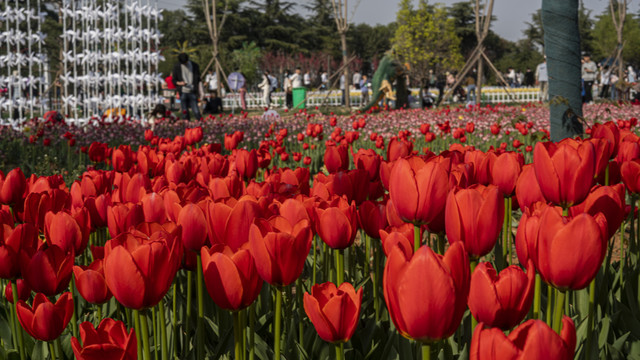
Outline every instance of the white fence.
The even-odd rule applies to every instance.
[[[483,103],[518,103],[537,102],[540,98],[540,93],[538,88],[512,88],[507,90],[501,87],[484,87],[482,91]],[[329,91],[313,91],[307,92],[306,106],[309,108],[326,106],[330,107],[342,105],[342,93],[339,89]],[[246,93],[246,104],[247,108],[252,109],[264,108],[266,105],[260,92]],[[227,93],[223,99],[223,105],[226,112],[232,109],[240,109],[241,106],[239,94]],[[285,108],[285,92],[274,92],[271,96],[271,108]],[[350,94],[351,107],[358,108],[363,107],[361,90],[352,90]],[[421,103],[419,96],[419,89],[411,89],[410,102],[412,107],[419,107]],[[432,89],[431,93],[436,96],[438,95],[438,89]],[[448,99],[443,102],[448,104]]]

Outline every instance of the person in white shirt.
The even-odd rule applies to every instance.
[[[210,69],[207,74],[205,78],[205,83],[208,88],[209,92],[217,91],[218,90],[218,86],[217,73],[212,70],[214,69]]]
[[[537,66],[535,74],[536,78],[536,83],[540,89],[540,101],[548,101],[548,76],[546,60],[546,55],[544,61]]]
[[[293,103],[292,92],[293,87],[292,84],[291,77],[289,74],[289,70],[285,70],[283,84],[283,89],[285,92],[285,98],[286,108],[292,108]]]
[[[298,68],[296,68],[295,73],[290,77],[292,84],[293,89],[303,87],[303,86],[301,70],[298,66]]]
[[[355,89],[360,89],[360,85],[362,77],[359,71],[355,71],[352,77],[352,84],[354,85]]]
[[[264,71],[262,78],[262,82],[257,86],[263,91],[263,99],[265,106],[269,109],[270,105],[271,83],[270,83],[268,71]]]
[[[346,100],[345,81],[345,77],[344,73],[343,73],[340,78],[340,87],[342,94],[342,104],[343,106],[346,104]]]
[[[328,90],[329,84],[329,79],[328,75],[326,71],[321,71],[321,90]]]
[[[306,88],[310,88],[311,86],[311,78],[309,70],[307,70],[304,75],[303,77],[304,85]]]

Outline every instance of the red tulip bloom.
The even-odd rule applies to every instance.
[[[31,290],[26,282],[22,279],[16,279],[16,285],[18,293],[18,300],[27,301],[31,295],[32,290]],[[12,281],[9,281],[5,288],[5,297],[8,302],[12,304],[14,303],[12,284]]]
[[[357,327],[360,313],[362,298],[362,287],[356,292],[350,283],[343,283],[338,287],[330,282],[322,284],[317,284],[312,287],[311,294],[307,293],[304,294],[304,308],[307,315],[314,326],[320,338],[328,342],[335,343],[340,343],[347,342],[353,335]]]
[[[358,217],[360,226],[365,232],[369,236],[373,238],[380,238],[380,230],[386,228],[388,224],[386,214],[386,205],[381,202],[364,201],[358,208]]]
[[[257,172],[258,166],[258,160],[257,153],[255,149],[248,151],[244,149],[234,150],[235,160],[235,165],[238,172],[239,176],[245,179],[250,179],[254,178]]]
[[[205,243],[207,239],[207,222],[203,211],[198,205],[192,204],[187,204],[179,213],[177,224],[182,227],[182,239],[185,249],[187,249],[198,253]]]
[[[32,224],[21,224],[12,229],[10,225],[0,223],[0,278],[5,279],[12,279],[20,276],[21,273],[20,268],[19,255],[22,249],[28,249],[30,253],[34,252],[39,243],[37,230]]]
[[[65,212],[59,212],[55,214],[49,211],[45,216],[45,236],[48,243],[59,246],[65,253],[73,250],[75,254],[81,254],[85,249],[87,244],[84,240],[84,237],[81,228],[74,218],[69,214]]]
[[[345,171],[349,169],[349,157],[348,150],[346,145],[327,145],[324,156],[324,163],[329,173],[335,173],[342,170]]]
[[[534,160],[533,164],[536,176],[542,193],[546,200],[562,207],[568,207],[581,202],[586,198],[592,186],[596,168],[595,159],[595,146],[590,142],[579,143],[574,140],[566,140],[557,144],[550,142],[536,144],[534,151]]]
[[[517,182],[524,164],[524,158],[522,154],[513,152],[507,152],[498,156],[492,167],[492,183],[497,186],[505,197],[509,197],[513,195],[515,191]]]
[[[616,157],[617,155],[620,139],[620,131],[617,125],[613,121],[609,121],[603,124],[595,123],[591,130],[591,137],[594,138],[605,139],[607,142],[610,149],[609,152],[612,158]]]
[[[251,225],[255,219],[263,215],[260,206],[254,198],[247,196],[242,198],[232,207],[222,203],[208,202],[204,212],[207,219],[209,227],[209,238],[212,245],[219,244],[223,244],[228,246],[234,251],[249,241],[249,234]]]
[[[539,218],[548,206],[545,202],[538,202],[529,207],[523,208],[522,214],[517,231],[515,241],[516,250],[519,262],[526,265],[535,251],[534,247],[537,240],[540,227]]]
[[[164,199],[160,194],[153,192],[145,194],[142,198],[141,201],[145,222],[162,224],[166,222],[168,218],[165,206]]]
[[[334,249],[344,249],[349,247],[354,241],[358,230],[357,223],[357,215],[356,208],[354,203],[349,204],[344,198],[337,198],[337,201],[332,202],[326,209],[316,208],[316,226],[318,234],[323,241],[330,247]]]
[[[83,346],[74,336],[71,340],[71,346],[77,360],[137,360],[137,339],[133,328],[127,332],[126,326],[123,322],[114,320],[110,318],[104,318],[96,329],[91,322],[84,322],[79,325],[80,336]]]
[[[500,330],[496,328],[487,328],[481,323],[477,326],[472,338],[470,350],[470,360],[508,360],[541,359],[573,360],[576,343],[576,332],[574,323],[569,317],[564,316],[562,322],[562,330],[560,336],[544,322],[539,320],[530,320],[519,326],[507,336]]]
[[[603,214],[598,214],[595,218],[590,215],[583,213],[573,218],[564,218],[558,208],[547,207],[540,217],[539,222],[540,229],[535,244],[529,246],[529,254],[543,280],[557,288],[563,290],[571,289],[578,290],[587,286],[595,276],[599,270],[607,250],[607,226]]]
[[[72,316],[74,303],[70,292],[65,292],[54,305],[43,293],[37,293],[31,307],[27,305],[24,301],[19,301],[17,308],[17,315],[20,323],[27,333],[37,340],[46,341],[51,341],[56,339],[60,336],[67,326]]]
[[[630,193],[639,194],[640,192],[640,159],[634,159],[636,160],[627,161],[622,164],[621,169],[621,173],[623,181],[625,185]]]
[[[46,245],[31,254],[27,251],[21,251],[20,260],[21,271],[23,277],[30,287],[36,292],[43,293],[47,296],[53,296],[60,293],[66,289],[70,281],[74,260],[73,252],[66,253],[59,247],[55,245]]]
[[[126,307],[137,310],[155,306],[167,292],[181,263],[182,257],[182,248],[179,237],[179,229],[172,233],[161,231],[155,232],[149,237],[138,231],[130,233],[124,233],[117,237],[108,241],[105,247],[104,270],[105,277],[108,288],[119,302]]]
[[[475,319],[489,326],[507,330],[511,329],[522,321],[529,311],[533,300],[535,276],[535,270],[533,263],[529,261],[526,275],[520,267],[512,265],[501,271],[499,275],[491,264],[487,262],[478,264],[472,275],[468,303],[471,312]]]
[[[451,336],[458,327],[466,309],[467,299],[469,291],[469,262],[463,243],[457,242],[451,245],[444,256],[436,254],[427,246],[423,246],[411,258],[398,247],[394,248],[389,255],[384,272],[383,286],[385,299],[390,316],[395,326],[403,336],[420,341],[427,342],[437,341]]]
[[[387,154],[386,152],[388,162],[392,162],[398,159],[408,157],[413,151],[413,143],[407,140],[394,137],[389,143],[387,149]]]
[[[108,221],[108,227],[111,237],[117,237],[118,235],[127,231],[132,227],[144,222],[144,213],[141,205],[129,203],[127,204],[120,204],[108,207],[107,217]]]
[[[447,201],[445,213],[446,232],[448,239],[451,244],[458,241],[463,242],[471,258],[478,258],[489,253],[493,248],[496,242],[502,226],[504,214],[504,202],[501,194],[497,187],[491,185],[487,187],[479,186],[450,192]]]
[[[112,296],[112,295],[107,286],[104,274],[103,261],[102,259],[96,259],[88,266],[74,266],[73,270],[75,277],[75,284],[81,296],[88,302],[92,304],[102,304],[109,300]]]
[[[369,179],[373,181],[379,178],[379,172],[380,164],[382,160],[380,156],[372,149],[366,149],[360,148],[357,152],[354,157],[354,161],[357,169],[365,170],[367,172]]]
[[[617,184],[612,186],[598,186],[594,187],[584,202],[569,209],[569,214],[574,217],[583,212],[595,217],[598,213],[602,213],[606,219],[608,234],[607,239],[610,239],[619,229],[625,217],[625,187],[621,184]]]
[[[21,204],[23,200],[23,196],[27,187],[27,182],[25,176],[20,168],[16,168],[7,173],[6,177],[3,177],[0,171],[0,204],[5,204],[14,205]]]
[[[518,203],[521,208],[524,209],[529,207],[536,202],[542,201],[546,201],[540,189],[540,185],[539,185],[535,175],[535,171],[532,164],[527,164],[522,169],[522,171],[516,183],[516,187],[515,192]]]
[[[395,247],[399,247],[405,254],[408,257],[412,256],[414,249],[414,245],[413,226],[411,226],[411,232],[407,238],[407,234],[397,231],[392,231],[388,233],[383,230],[380,231],[380,235],[384,254],[388,257],[392,251]]]
[[[201,251],[204,280],[208,293],[216,304],[221,308],[232,311],[237,311],[246,308],[254,302],[260,293],[263,281],[258,274],[254,260],[246,244],[234,253],[228,246],[217,244],[211,248],[203,247]]]
[[[272,285],[279,286],[286,286],[295,281],[301,274],[312,243],[312,234],[308,220],[303,220],[293,225],[281,216],[272,217],[269,222],[262,220],[256,220],[256,223],[251,225],[249,236],[250,249],[255,261],[258,272],[263,280]]]
[[[413,157],[407,160],[401,159],[395,163],[391,172],[389,183],[389,193],[398,214],[403,220],[417,224],[429,223],[437,217],[439,213],[443,212],[449,187],[447,173],[438,163],[431,161],[426,163],[418,157]]]

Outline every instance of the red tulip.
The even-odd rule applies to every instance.
[[[102,304],[109,300],[112,296],[112,295],[107,286],[104,274],[103,261],[102,259],[96,259],[88,266],[74,266],[73,270],[75,278],[75,284],[81,296],[88,302],[92,304]]]
[[[394,164],[389,181],[389,193],[398,214],[403,220],[417,224],[424,224],[433,221],[439,213],[443,212],[449,187],[446,171],[438,164],[432,161],[426,163],[418,157],[413,157],[407,160],[401,159]]]
[[[529,261],[526,275],[519,266],[512,265],[501,271],[499,275],[491,264],[487,262],[478,264],[472,275],[468,303],[470,310],[475,319],[489,326],[509,330],[521,322],[527,314],[532,304],[534,291],[535,273],[533,262]]]
[[[302,220],[292,226],[284,217],[276,216],[268,222],[263,220],[256,220],[256,223],[251,225],[249,236],[250,249],[255,261],[258,272],[263,280],[272,285],[279,286],[286,286],[295,281],[301,274],[312,243],[312,233],[307,220]]]
[[[48,243],[59,246],[64,252],[74,251],[74,254],[81,254],[85,249],[87,244],[84,240],[83,234],[79,225],[71,215],[65,212],[59,212],[55,214],[49,211],[45,216],[45,236]]]
[[[360,313],[362,298],[362,287],[356,292],[350,283],[342,283],[339,287],[328,281],[327,283],[314,285],[311,290],[311,294],[307,293],[304,294],[304,308],[307,315],[314,326],[320,338],[328,342],[335,343],[340,343],[347,342],[353,335],[358,324]]]
[[[346,171],[349,167],[349,157],[348,150],[346,145],[327,145],[324,156],[324,163],[329,173],[335,173],[341,170]]]
[[[262,213],[260,206],[254,198],[247,196],[240,199],[233,207],[220,203],[208,202],[205,213],[209,226],[209,235],[212,245],[219,244],[223,244],[229,246],[234,252],[249,241],[249,234],[251,225],[257,217],[260,217]]]
[[[232,311],[237,311],[246,308],[254,302],[260,293],[263,281],[258,274],[254,260],[246,244],[234,253],[228,246],[217,244],[210,249],[204,246],[201,251],[204,280],[208,293],[216,304],[221,308]]]
[[[547,207],[540,216],[539,223],[540,229],[537,240],[529,249],[529,255],[542,278],[546,282],[561,290],[578,290],[587,286],[595,276],[599,270],[607,250],[607,226],[603,214],[598,214],[596,217],[583,213],[573,218],[564,218],[558,208]]]
[[[609,121],[603,124],[595,123],[591,131],[591,137],[594,138],[605,139],[607,142],[610,149],[609,153],[610,153],[612,158],[616,157],[617,155],[620,139],[620,133],[619,129],[613,121]]]
[[[536,144],[534,151],[534,160],[533,164],[536,176],[542,193],[546,200],[562,207],[568,207],[581,202],[586,198],[592,185],[595,174],[595,149],[593,144],[589,142],[578,143],[577,141],[569,139],[557,144],[549,142]]]
[[[18,300],[27,301],[31,295],[32,290],[31,290],[26,282],[22,279],[16,279],[16,283],[18,294]],[[14,302],[12,285],[12,281],[9,281],[5,288],[5,297],[9,303],[13,304]]]
[[[316,228],[321,239],[330,247],[334,249],[343,249],[347,248],[354,242],[357,231],[357,215],[356,208],[354,203],[349,204],[344,198],[338,198],[333,202],[326,209],[316,208]]]
[[[369,180],[375,180],[379,178],[379,172],[380,164],[382,160],[380,156],[372,149],[366,149],[360,148],[357,152],[354,157],[354,161],[357,169],[366,170],[368,175]]]
[[[22,249],[31,249],[30,253],[34,252],[37,247],[39,242],[37,229],[32,224],[19,224],[14,230],[8,224],[0,224],[0,278],[5,279],[12,279],[20,276],[21,272],[20,270],[19,255]]]
[[[182,257],[182,249],[179,237],[181,231],[177,230],[172,233],[161,231],[155,232],[149,237],[138,231],[123,234],[108,241],[105,247],[104,270],[105,278],[108,288],[119,302],[126,307],[137,310],[155,306],[167,292],[181,263]]]
[[[27,182],[25,176],[20,168],[16,168],[7,173],[6,177],[3,177],[0,171],[0,204],[5,204],[14,205],[21,204],[23,200],[23,196],[27,187]]]
[[[639,194],[640,192],[640,159],[634,159],[636,160],[627,161],[622,164],[621,169],[621,173],[623,181],[625,185],[630,193]]]
[[[481,323],[477,326],[472,338],[470,352],[470,360],[507,360],[542,359],[573,360],[576,343],[576,332],[574,323],[569,317],[564,316],[562,322],[562,330],[560,336],[541,320],[530,320],[519,326],[507,336],[500,330],[496,328],[487,328]]]
[[[185,249],[187,249],[198,253],[205,243],[207,239],[207,223],[203,210],[197,205],[193,204],[189,204],[182,208],[179,214],[177,224],[182,227],[182,239]]]
[[[60,293],[66,289],[70,281],[74,260],[73,252],[66,253],[59,247],[55,245],[44,246],[31,254],[27,251],[21,251],[20,260],[21,271],[23,277],[30,287],[36,292],[43,293],[47,296],[53,296]]]
[[[463,242],[471,258],[476,259],[489,253],[494,247],[501,229],[505,210],[502,196],[498,188],[492,185],[486,187],[478,185],[474,187],[450,192],[447,201],[445,213],[446,232],[448,239],[451,244],[458,241]]]
[[[114,320],[110,318],[104,318],[96,329],[91,322],[84,322],[79,325],[80,336],[83,346],[74,336],[71,340],[71,346],[77,360],[137,360],[137,339],[133,328],[127,332],[126,326],[123,322]]]
[[[625,217],[625,187],[621,184],[617,184],[613,186],[595,186],[584,202],[569,209],[569,214],[574,217],[583,212],[595,217],[598,213],[602,213],[606,219],[608,231],[608,235],[607,239],[610,239],[619,229]]]
[[[538,202],[529,207],[523,208],[522,214],[517,231],[515,241],[516,250],[519,262],[526,265],[535,251],[534,247],[537,240],[540,227],[539,220],[542,213],[549,206],[543,202]]]
[[[245,179],[250,179],[254,178],[257,172],[258,166],[258,160],[257,153],[255,149],[248,151],[244,149],[239,149],[234,151],[235,159],[235,163],[239,176]]]
[[[524,163],[524,158],[521,153],[507,152],[498,156],[492,168],[492,183],[497,186],[505,197],[509,197],[513,195],[516,188],[516,184],[522,170]]]
[[[116,237],[120,234],[125,232],[141,223],[145,221],[142,205],[129,203],[127,204],[120,204],[112,206],[108,206],[107,216],[108,222],[108,227],[111,237]]]
[[[536,178],[534,168],[532,164],[527,164],[522,169],[522,171],[516,183],[515,193],[519,206],[523,209],[529,207],[536,202],[542,201],[546,201],[540,189],[540,186]]]
[[[380,230],[385,228],[388,224],[386,214],[386,205],[381,202],[364,201],[358,208],[358,218],[360,226],[365,232],[369,236],[373,238],[380,238]]]
[[[160,194],[153,192],[145,194],[142,198],[141,201],[145,222],[152,222],[162,224],[166,222],[168,218],[165,206],[164,199]]]
[[[429,247],[423,246],[412,257],[408,257],[399,247],[395,247],[390,253],[385,266],[383,284],[385,301],[391,318],[396,328],[403,336],[420,341],[429,342],[437,341],[451,336],[458,327],[465,311],[469,289],[469,262],[463,243],[457,242],[451,245],[444,256],[435,254]]]
[[[51,341],[56,339],[60,336],[67,326],[72,317],[74,304],[71,293],[67,292],[60,296],[54,305],[43,293],[36,293],[32,307],[27,305],[24,301],[19,301],[17,308],[17,315],[20,323],[27,333],[37,340],[46,341]]]
[[[408,238],[407,235],[401,232],[397,231],[392,231],[388,233],[383,230],[380,231],[380,235],[383,251],[387,258],[395,247],[399,247],[405,254],[408,257],[412,256],[414,249],[414,240],[413,233],[414,229],[411,227],[411,233]]]
[[[398,159],[408,157],[413,151],[413,143],[407,140],[394,137],[389,143],[387,149],[387,161],[390,162],[394,161]]]

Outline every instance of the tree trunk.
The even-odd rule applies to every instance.
[[[542,16],[544,31],[545,50],[547,58],[549,81],[550,115],[550,125],[551,141],[557,141],[583,134],[583,127],[580,121],[582,114],[581,83],[580,38],[578,23],[579,0],[542,0]]]
[[[483,75],[483,61],[481,57],[478,58],[477,70],[476,91],[476,104],[482,105],[482,97]]]
[[[344,88],[345,106],[350,109],[350,91],[349,87],[350,83],[349,74],[349,69],[348,65],[344,67],[343,74],[345,78],[344,84]],[[347,45],[346,36],[346,32],[340,32],[341,44],[342,46],[343,64],[348,64]]]

